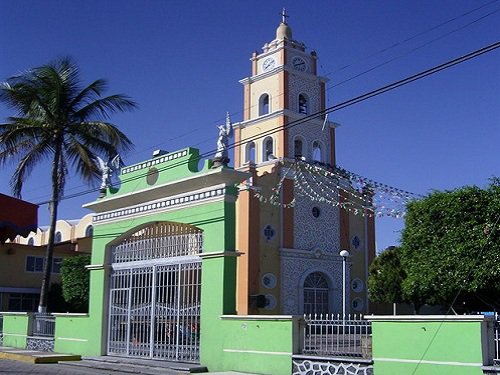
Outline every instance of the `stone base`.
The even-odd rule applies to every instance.
[[[214,157],[212,168],[218,168],[222,166],[227,166],[230,161],[231,160],[227,157],[216,157],[215,159]]]

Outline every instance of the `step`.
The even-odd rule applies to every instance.
[[[118,371],[124,373],[153,375],[168,374],[185,374],[207,372],[206,367],[195,364],[153,360],[104,356],[102,357],[86,357],[77,362],[66,362],[60,365],[90,368],[111,371]]]

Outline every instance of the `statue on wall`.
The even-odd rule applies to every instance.
[[[218,167],[222,165],[226,166],[230,160],[228,156],[228,145],[229,139],[232,135],[232,125],[229,113],[226,113],[226,119],[225,124],[218,126],[219,131],[218,135],[217,144],[217,149],[216,153],[214,157],[214,167]]]
[[[100,187],[101,197],[103,197],[106,193],[106,189],[111,186],[111,180],[112,174],[116,171],[120,169],[122,162],[118,153],[115,157],[106,162],[101,158],[97,155],[96,157],[98,164],[98,169],[101,174],[101,183]]]

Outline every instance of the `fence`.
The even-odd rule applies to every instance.
[[[33,320],[31,334],[31,336],[36,337],[53,337],[55,332],[55,317],[49,313],[38,313],[33,315]]]
[[[348,315],[343,320],[341,315],[327,314],[323,315],[304,315],[305,325],[303,335],[302,354],[316,355],[321,356],[335,356],[348,357],[371,358],[371,323],[363,318],[361,315]]]
[[[495,356],[493,360],[493,364],[496,366],[500,366],[500,315],[497,313],[495,313],[494,330],[494,340],[495,352]]]

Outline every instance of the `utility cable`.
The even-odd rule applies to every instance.
[[[500,41],[474,51],[421,72],[379,88],[319,111],[313,114],[307,115],[300,119],[294,120],[266,131],[260,133],[252,137],[246,138],[227,146],[229,150],[242,145],[279,132],[307,122],[314,119],[319,119],[328,114],[361,102],[424,78],[459,64],[495,50],[500,47]],[[64,197],[60,200],[68,199],[94,192],[99,191],[99,188],[94,188]],[[188,163],[191,161],[182,161],[158,169],[159,172],[168,170]],[[137,179],[144,178],[147,173],[144,173],[121,181],[124,183]],[[211,150],[211,151],[200,154],[199,159],[213,155],[218,150]],[[50,201],[39,202],[39,205],[49,203]]]

